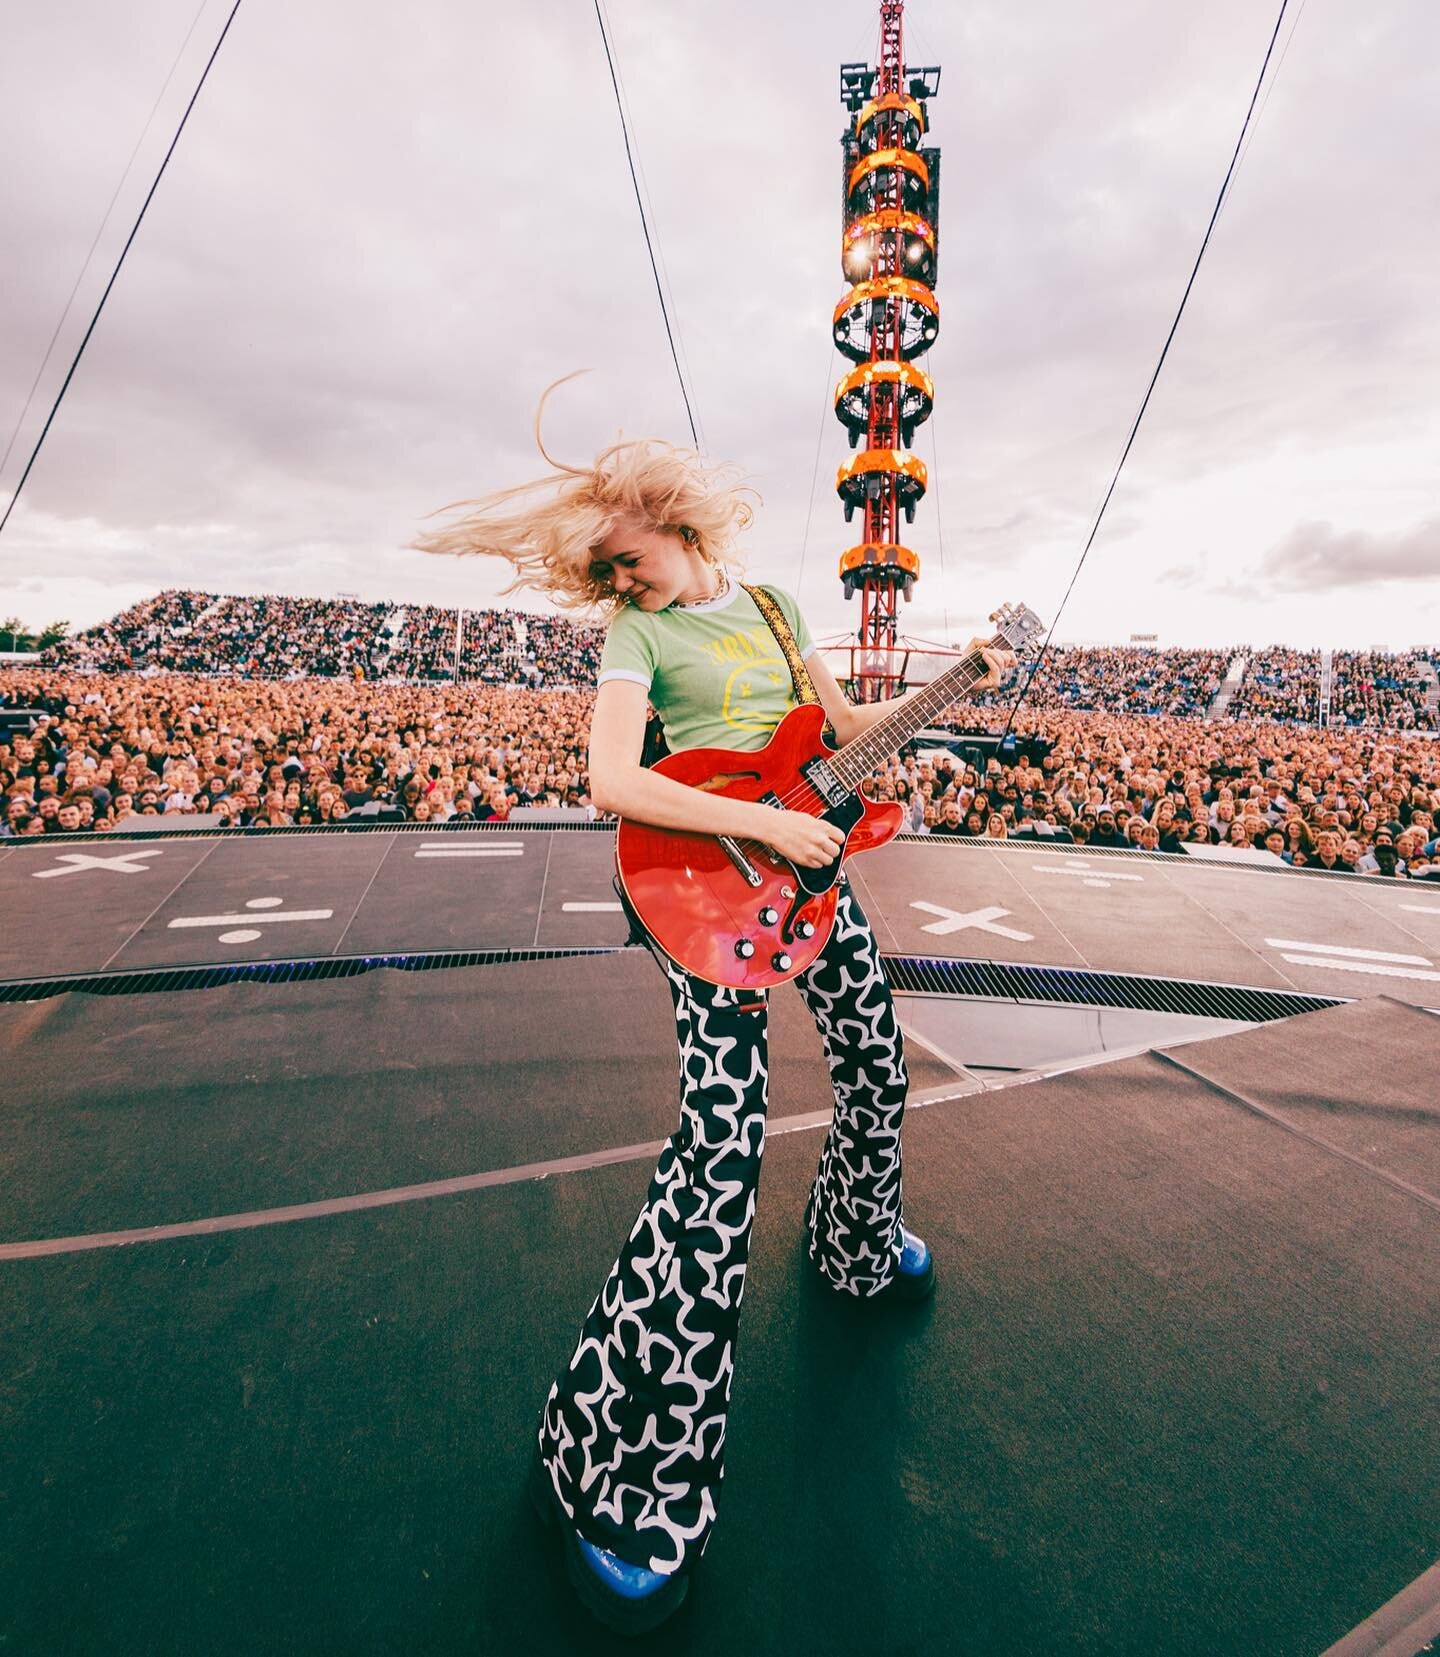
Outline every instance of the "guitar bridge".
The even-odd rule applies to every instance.
[[[758,888],[763,884],[763,878],[760,872],[734,839],[729,836],[718,836],[719,843],[732,863],[752,888]]]

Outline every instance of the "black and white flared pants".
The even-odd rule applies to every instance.
[[[715,1520],[738,1325],[765,1134],[768,1081],[766,1008],[743,1010],[765,996],[715,986],[683,971],[652,947],[669,983],[675,1010],[680,1066],[681,1122],[662,1150],[643,1208],[588,1315],[572,1358],[549,1392],[539,1429],[540,1454],[560,1501],[581,1535],[632,1564],[670,1572],[700,1558]],[[841,886],[835,928],[817,963],[795,980],[822,1034],[836,1104],[804,1215],[808,1253],[834,1288],[858,1296],[876,1295],[894,1276],[901,1252],[901,1127],[907,1083],[902,1037],[869,922],[847,883]]]

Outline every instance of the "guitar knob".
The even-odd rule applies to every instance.
[[[813,923],[805,920],[802,920],[797,923],[796,930],[798,936],[803,939],[810,939],[814,934],[816,929]]]
[[[736,956],[742,959],[749,959],[755,954],[755,944],[749,938],[740,938],[734,946]]]
[[[789,970],[792,965],[792,959],[788,954],[782,951],[775,954],[772,958],[772,965],[775,970],[783,972]]]
[[[778,921],[778,912],[772,907],[767,905],[760,910],[758,914],[759,923],[765,926],[772,926]]]

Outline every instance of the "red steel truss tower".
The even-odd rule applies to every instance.
[[[836,387],[835,412],[859,453],[840,467],[835,484],[849,523],[858,509],[863,515],[862,539],[842,554],[838,571],[847,597],[862,596],[853,686],[862,701],[894,695],[901,677],[896,664],[898,594],[909,600],[920,571],[920,557],[900,541],[900,514],[909,524],[928,484],[927,468],[909,448],[915,429],[933,409],[934,383],[912,360],[929,349],[938,333],[939,318],[934,289],[938,261],[939,149],[919,147],[928,128],[927,101],[938,92],[940,69],[904,66],[902,35],[904,0],[882,0],[879,66],[841,65],[841,99],[852,119],[842,135],[843,183],[842,270],[851,285],[833,312],[836,348],[855,365]]]

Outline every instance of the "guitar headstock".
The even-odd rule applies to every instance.
[[[1003,604],[991,617],[1008,647],[1018,656],[1035,647],[1045,634],[1045,624],[1027,605],[1021,604]]]

